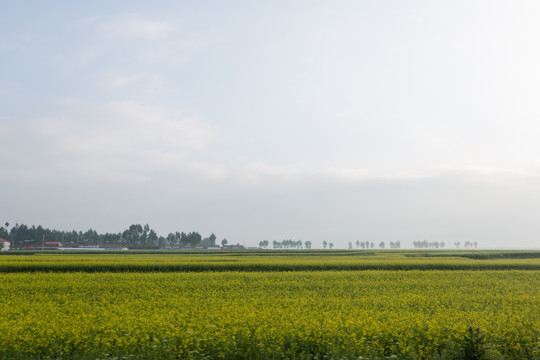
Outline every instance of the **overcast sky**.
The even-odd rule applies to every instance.
[[[205,237],[212,232],[232,243],[258,244],[262,240],[310,240],[319,248],[324,239],[344,248],[349,241],[399,241],[406,247],[416,240],[441,241],[477,241],[481,247],[540,248],[540,2],[536,1],[116,1],[0,1],[0,213],[0,222],[33,224],[55,229],[119,232],[134,223],[147,223],[161,235],[174,231],[198,231]]]

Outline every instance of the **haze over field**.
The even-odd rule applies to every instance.
[[[533,1],[333,1],[218,2],[138,1],[4,1],[0,4],[0,144],[0,220],[52,228],[117,232],[134,223],[149,223],[161,236],[173,231],[197,231],[253,246],[263,240],[302,239],[319,247],[324,239],[344,248],[349,241],[400,241],[406,247],[416,240],[478,242],[480,247],[540,248],[540,66],[540,3]]]

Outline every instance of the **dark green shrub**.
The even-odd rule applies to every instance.
[[[459,359],[468,360],[481,360],[486,359],[486,351],[484,341],[485,336],[482,334],[478,328],[469,327],[463,339],[461,346],[461,353]]]

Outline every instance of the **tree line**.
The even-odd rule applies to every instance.
[[[307,241],[303,242],[300,240],[287,240],[277,241],[275,240],[271,242],[274,249],[311,249],[312,245],[312,241]],[[375,248],[375,243],[367,241],[364,242],[356,241],[356,248],[369,249]],[[393,242],[391,240],[389,243],[390,249],[400,249],[401,245],[400,241]],[[323,248],[326,249],[326,248],[331,249],[334,247],[334,243],[324,240],[322,243]],[[269,240],[259,241],[259,248],[266,249],[270,244]],[[383,241],[378,244],[379,249],[386,249],[386,242]],[[353,242],[349,241],[348,246],[349,249],[353,249]]]
[[[67,247],[71,245],[88,243],[93,244],[116,245],[120,247],[143,248],[189,248],[218,246],[216,234],[203,238],[199,232],[170,232],[166,237],[158,235],[149,225],[133,224],[123,231],[116,233],[105,233],[101,234],[91,228],[85,232],[79,231],[63,231],[45,228],[41,226],[18,224],[11,226],[7,221],[4,226],[0,226],[0,237],[10,241],[13,249],[22,248],[29,243],[59,242]],[[259,242],[259,248],[266,249],[271,245],[275,249],[312,249],[312,241],[290,240],[272,241],[264,240]],[[357,249],[374,249],[377,245],[378,249],[386,249],[387,242],[382,241],[377,244],[373,242],[357,240],[355,243],[348,241],[348,248],[352,250],[355,244]],[[414,249],[444,249],[446,245],[444,241],[436,241],[430,242],[424,241],[413,241]],[[477,248],[478,243],[469,241],[462,243],[458,241],[454,243],[456,248]],[[401,249],[401,241],[390,241],[388,244],[390,249]],[[321,243],[324,249],[330,249],[334,248],[334,243],[325,240]],[[220,243],[223,247],[228,244],[228,240],[224,238]]]
[[[296,240],[292,240],[288,239],[290,240],[286,240],[278,241],[274,240],[272,243],[273,248],[276,249],[301,249],[305,248],[307,249],[311,249],[312,243],[311,241],[307,241],[303,242],[300,240],[294,241]],[[268,240],[264,240],[259,242],[259,247],[263,249],[267,248],[270,244]]]
[[[444,241],[440,242],[436,241],[432,242],[425,241],[415,241],[414,240],[413,245],[415,249],[441,249],[445,248],[445,243]]]
[[[216,246],[216,235],[212,233],[209,237],[204,238],[197,232],[179,232],[169,233],[167,237],[159,236],[155,230],[151,229],[149,225],[133,224],[123,231],[116,233],[105,233],[101,234],[91,228],[85,232],[72,230],[73,231],[63,231],[45,228],[40,225],[36,226],[34,225],[30,226],[23,224],[16,224],[10,227],[10,225],[7,221],[0,229],[0,237],[10,241],[12,244],[12,248],[23,248],[25,244],[32,243],[59,242],[68,248],[71,245],[88,243],[102,245],[115,245],[123,247],[142,248],[163,248],[167,247],[174,248],[180,248],[204,246]],[[221,245],[225,245],[229,242],[224,238]]]

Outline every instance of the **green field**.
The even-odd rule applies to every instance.
[[[0,272],[26,272],[43,271],[66,272],[80,271],[88,272],[169,272],[230,271],[309,271],[332,270],[540,270],[540,251],[498,251],[350,251],[296,250],[282,251],[268,250],[266,251],[214,251],[197,252],[193,251],[181,252],[117,252],[73,253],[44,251],[32,253],[28,252],[10,252],[8,256],[0,256]]]
[[[537,252],[500,252],[344,251],[266,252],[74,254],[58,253],[0,255],[0,359],[113,359],[151,358],[176,359],[459,359],[540,359],[540,260]]]

